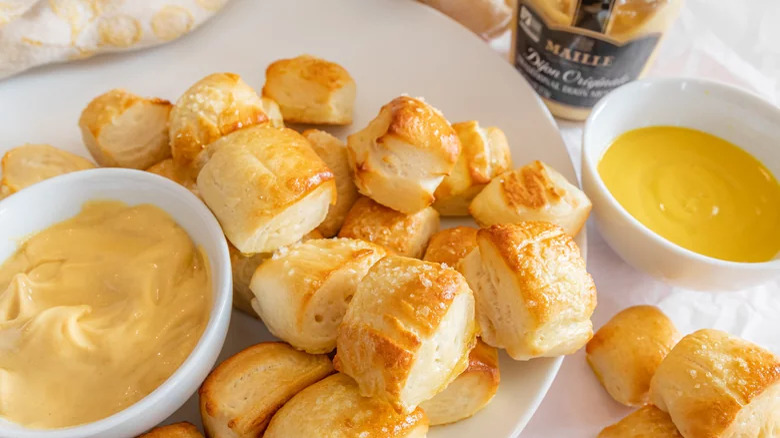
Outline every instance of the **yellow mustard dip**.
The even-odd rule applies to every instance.
[[[120,411],[149,394],[173,374],[194,348],[207,324],[211,302],[211,281],[206,257],[194,244],[186,232],[164,211],[152,205],[128,206],[119,202],[101,201],[85,204],[79,214],[30,237],[13,256],[0,266],[0,417],[31,428],[60,428],[98,420]]]
[[[769,170],[754,157],[740,148],[718,137],[693,129],[669,126],[655,126],[630,131],[623,134],[607,149],[598,165],[599,174],[611,193],[630,214],[647,227],[667,239],[685,248],[704,255],[724,260],[739,262],[761,262],[770,260],[780,252],[780,186]]]

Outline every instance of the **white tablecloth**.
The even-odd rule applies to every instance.
[[[726,0],[687,0],[678,19],[672,26],[649,76],[706,77],[748,88],[776,104],[780,101],[780,4],[777,0],[748,0],[737,2]],[[588,268],[595,280],[598,291],[598,306],[593,317],[594,325],[597,329],[622,308],[638,304],[654,304],[660,306],[673,320],[684,334],[705,327],[718,328],[743,337],[780,353],[780,280],[741,292],[716,294],[690,291],[671,287],[637,271],[621,260],[604,242],[593,224],[589,222]],[[522,434],[521,438],[566,438],[595,437],[601,429],[628,414],[631,410],[613,401],[600,386],[584,359],[584,351],[579,352],[565,359],[559,374],[538,411]],[[580,165],[582,123],[559,121],[560,129],[577,169]],[[492,43],[497,50],[505,51],[509,41],[507,36]]]

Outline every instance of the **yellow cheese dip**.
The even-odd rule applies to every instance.
[[[770,260],[780,252],[780,185],[764,165],[744,150],[718,137],[692,129],[668,126],[655,126],[630,131],[621,135],[606,151],[598,165],[599,174],[611,193],[630,214],[647,227],[672,242],[700,254],[724,260],[739,262],[762,262]]]
[[[31,428],[59,428],[98,420],[120,411],[149,394],[173,374],[194,348],[207,324],[211,302],[211,281],[206,257],[194,244],[186,232],[164,211],[152,205],[128,206],[119,202],[101,201],[86,204],[78,215],[30,237],[13,256],[0,267],[0,417]]]

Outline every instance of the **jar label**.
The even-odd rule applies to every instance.
[[[609,13],[608,9],[589,16],[581,13],[576,21],[576,27],[549,24],[526,0],[520,0],[519,5],[515,45],[514,64],[530,83],[539,95],[550,100],[577,107],[590,108],[602,97],[612,90],[639,77],[660,38],[660,34],[648,34],[621,44],[603,34],[603,26]]]

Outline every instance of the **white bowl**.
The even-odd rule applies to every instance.
[[[665,239],[643,225],[626,211],[611,194],[599,176],[597,165],[606,149],[620,134],[636,128],[660,125],[680,126],[697,129],[722,138],[742,148],[760,160],[776,177],[780,177],[780,109],[749,93],[730,86],[710,81],[690,79],[647,79],[624,85],[604,97],[595,107],[585,125],[583,140],[582,174],[584,190],[593,202],[593,211],[598,228],[607,243],[629,264],[674,285],[697,290],[735,290],[745,288],[780,276],[780,259],[759,263],[743,263],[726,261],[705,256],[683,248]]]
[[[77,214],[85,201],[105,199],[118,200],[131,205],[149,203],[158,206],[172,216],[179,225],[185,229],[196,244],[204,249],[209,260],[213,288],[210,318],[201,338],[190,355],[174,374],[153,392],[129,407],[111,416],[98,421],[68,428],[45,430],[31,430],[0,419],[0,438],[87,438],[108,437],[117,438],[134,437],[163,421],[181,406],[197,389],[213,366],[224,343],[231,314],[232,296],[231,269],[226,241],[217,221],[204,204],[187,190],[172,181],[147,172],[123,169],[95,169],[68,174],[38,183],[0,201],[0,260],[6,260],[16,249],[19,238],[44,229]]]

